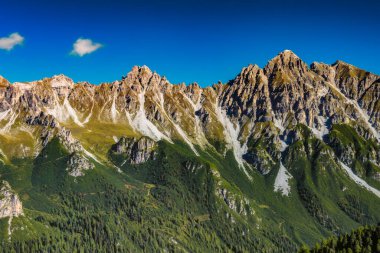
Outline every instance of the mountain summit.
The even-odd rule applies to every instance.
[[[16,212],[3,212],[0,228],[7,237],[2,245],[11,252],[26,244],[47,251],[57,250],[39,242],[51,239],[69,251],[90,245],[92,251],[101,251],[113,246],[123,251],[156,251],[161,248],[170,251],[218,252],[237,251],[292,252],[301,244],[319,241],[323,235],[342,233],[362,224],[374,223],[380,219],[380,77],[342,62],[337,62],[331,65],[315,62],[310,67],[289,49],[272,58],[263,69],[256,65],[248,65],[230,81],[203,88],[198,85],[171,84],[168,80],[144,66],[136,66],[121,80],[96,86],[88,83],[75,83],[68,77],[60,75],[36,81],[11,84],[0,76],[0,180],[6,187],[6,198],[0,197],[0,207]]]

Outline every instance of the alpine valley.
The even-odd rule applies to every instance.
[[[269,61],[263,69],[255,65],[248,65],[231,81],[204,88],[195,83],[174,85],[147,67],[135,67],[119,81],[95,85],[85,82],[75,83],[68,77],[60,75],[28,83],[10,83],[0,76],[0,252],[296,252],[302,244],[313,245],[328,236],[338,236],[362,225],[375,225],[380,219],[380,77],[340,61],[331,65],[315,62],[309,66],[291,51],[285,50]]]

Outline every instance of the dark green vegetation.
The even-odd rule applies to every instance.
[[[329,252],[360,253],[362,252],[367,253],[376,252],[380,252],[380,225],[375,226],[370,226],[360,227],[357,229],[353,230],[348,234],[341,235],[338,237],[334,236],[322,241],[321,243],[317,243],[311,250],[307,246],[303,246],[299,251],[301,253],[318,253]]]
[[[18,194],[23,204],[25,216],[13,217],[11,240],[8,240],[8,218],[0,220],[1,252],[158,252],[166,250],[170,252],[296,252],[301,244],[313,245],[324,237],[341,234],[363,225],[380,222],[380,200],[374,194],[359,186],[347,176],[337,162],[342,145],[353,145],[355,151],[352,162],[357,170],[363,169],[363,177],[371,183],[370,170],[376,168],[366,159],[359,159],[370,149],[380,150],[375,143],[367,142],[348,126],[334,126],[326,143],[314,137],[306,127],[299,125],[293,129],[299,137],[282,153],[282,162],[293,177],[290,181],[291,191],[288,197],[272,190],[280,163],[276,160],[269,173],[264,176],[255,170],[247,170],[253,180],[248,178],[228,151],[225,157],[212,150],[203,151],[198,158],[184,143],[178,142],[173,145],[166,142],[159,142],[157,159],[138,165],[123,163],[125,157],[109,152],[109,161],[121,168],[122,174],[109,164],[94,161],[95,169],[87,171],[85,176],[75,178],[68,175],[65,169],[70,155],[56,139],[49,143],[37,158],[13,160],[11,164],[0,165],[0,174]],[[360,248],[368,247],[366,235],[380,233],[374,228],[364,228],[355,233],[356,238],[362,238]],[[264,145],[264,140],[251,141],[252,150]],[[330,239],[327,244],[340,245],[332,242],[341,239]],[[371,247],[377,243],[372,239]]]

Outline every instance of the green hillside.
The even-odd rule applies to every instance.
[[[35,159],[16,159],[0,166],[1,178],[8,181],[23,203],[24,215],[12,218],[10,235],[8,237],[8,218],[0,219],[1,252],[165,252],[295,252],[302,244],[313,245],[325,237],[345,233],[361,225],[374,224],[380,221],[380,199],[351,180],[339,164],[337,157],[341,145],[354,145],[357,157],[363,156],[372,148],[379,148],[373,143],[364,141],[350,127],[342,125],[334,126],[325,143],[314,137],[306,127],[299,125],[294,129],[301,137],[282,153],[282,162],[291,175],[289,197],[274,191],[274,182],[280,167],[279,161],[274,161],[272,170],[265,176],[246,165],[250,179],[235,160],[231,150],[224,157],[212,149],[202,151],[197,157],[186,144],[177,141],[174,145],[164,141],[159,141],[156,158],[140,164],[123,163],[126,157],[109,149],[107,161],[93,161],[95,169],[86,171],[83,177],[70,177],[65,169],[71,155],[55,137]],[[362,170],[364,178],[371,174],[371,169],[379,168],[355,158],[355,169]]]

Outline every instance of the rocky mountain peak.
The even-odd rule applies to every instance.
[[[296,54],[289,50],[285,50],[277,55],[273,59],[269,61],[267,65],[265,66],[264,71],[268,78],[276,82],[289,83],[297,79],[307,72],[309,69],[306,63],[301,60]]]
[[[293,51],[289,50],[284,50],[278,54],[273,58],[269,61],[269,65],[271,62],[275,62],[275,63],[279,62],[283,65],[289,64],[291,62],[295,62],[299,60],[301,60]]]
[[[131,71],[127,74],[127,79],[128,77],[133,78],[139,78],[150,77],[154,74],[153,73],[150,69],[150,68],[145,65],[141,66],[138,66],[136,65],[132,67]]]
[[[145,65],[142,66],[134,66],[130,72],[125,77],[124,76],[122,81],[128,86],[133,87],[133,89],[138,90],[146,90],[153,87],[154,88],[159,86],[167,82],[166,78],[159,75],[155,72],[153,72]]]
[[[243,115],[247,115],[251,118],[256,119],[266,114],[268,112],[265,110],[270,108],[268,88],[268,81],[262,69],[257,65],[251,65],[243,68],[241,72],[234,79],[229,82],[222,95],[221,104],[222,108],[228,108],[227,110],[228,114],[239,118]]]

